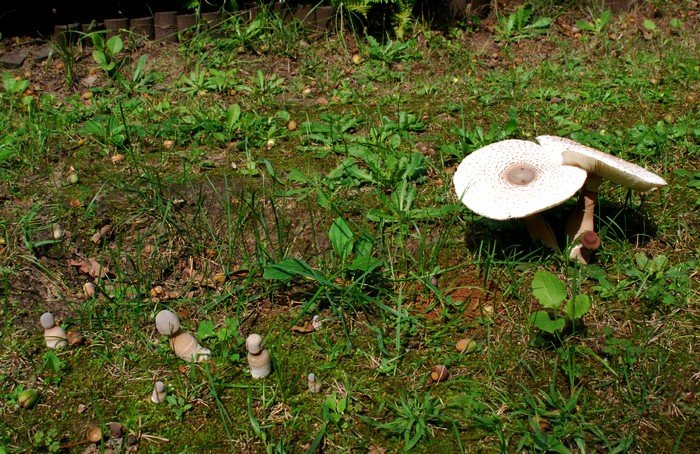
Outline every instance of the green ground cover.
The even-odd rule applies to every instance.
[[[94,34],[83,46],[57,45],[52,58],[3,73],[0,105],[0,452],[84,452],[86,431],[114,420],[124,424],[141,452],[602,452],[696,452],[700,449],[697,273],[700,195],[700,70],[697,2],[647,2],[616,16],[594,7],[544,5],[504,9],[441,32],[414,22],[401,40],[381,40],[350,32],[315,35],[265,14],[249,24],[234,19],[177,44],[140,43],[131,36],[107,41]],[[607,183],[602,187],[596,219],[603,244],[592,265],[582,266],[530,242],[521,221],[497,222],[473,214],[456,199],[450,178],[460,160],[481,146],[507,138],[531,139],[543,133],[565,136],[637,163],[665,177],[669,186],[641,195]],[[184,327],[213,353],[210,361],[192,365],[177,359],[155,328],[154,315],[167,307],[178,314]],[[47,350],[38,320],[49,310],[64,328],[81,332],[86,342],[60,350]],[[272,375],[259,381],[250,378],[244,342],[249,333],[261,334],[274,362]],[[589,311],[575,315],[532,290],[544,285],[564,300],[590,301]],[[574,201],[544,213],[559,233]],[[546,332],[531,316],[545,309],[565,326]],[[170,398],[157,406],[149,401],[156,380],[166,382]],[[22,409],[20,395],[28,388],[40,392],[36,407]],[[449,379],[435,383],[430,373],[437,364],[447,366]],[[307,391],[309,372],[322,384],[319,394]],[[454,348],[459,339],[470,339],[464,352]],[[94,283],[95,295],[85,296],[84,284]]]

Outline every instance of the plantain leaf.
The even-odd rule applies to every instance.
[[[535,325],[540,330],[548,333],[553,334],[563,329],[565,325],[565,318],[555,318],[553,321],[550,317],[548,311],[537,311],[530,316],[529,321]]]
[[[584,294],[578,294],[572,299],[568,301],[563,307],[563,311],[566,317],[572,320],[582,318],[586,314],[587,314],[590,308],[590,299],[588,295]]]
[[[564,284],[553,274],[547,271],[538,271],[532,281],[532,290],[533,294],[541,304],[543,307],[550,309],[558,309],[566,297],[567,296]]]

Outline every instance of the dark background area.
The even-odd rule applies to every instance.
[[[63,0],[32,0],[26,1],[0,0],[0,31],[3,37],[28,34],[33,35],[49,36],[53,31],[53,25],[76,23],[89,23],[93,20],[101,21],[107,18],[114,18],[125,17],[132,18],[149,16],[158,11],[171,11],[188,12],[185,0],[111,0],[89,1]],[[228,0],[210,0],[202,3],[202,11],[214,11],[221,8]],[[239,5],[257,2],[246,2],[238,1]]]
[[[150,16],[159,11],[177,11],[181,13],[192,12],[187,6],[188,0],[113,0],[91,1],[67,0],[0,0],[0,32],[3,37],[29,35],[49,38],[53,32],[54,25],[64,25],[76,23],[88,24],[93,20],[100,22],[105,19],[125,17],[134,18]],[[488,11],[489,0],[416,0],[414,13],[415,17],[424,17],[434,23],[443,24],[452,21],[468,8],[480,15]],[[272,3],[279,0],[201,0],[201,12],[225,9],[233,11],[265,3]],[[395,5],[390,2],[374,4],[368,15],[369,25],[375,24],[375,28],[384,29]],[[287,0],[286,3],[291,6],[303,4],[330,4],[331,0]]]

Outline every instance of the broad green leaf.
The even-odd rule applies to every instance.
[[[203,320],[198,324],[197,338],[201,340],[209,338],[214,336],[215,332],[214,331],[215,325],[213,321],[209,320]]]
[[[106,46],[112,57],[113,56],[114,56],[120,52],[123,48],[123,43],[120,37],[118,36],[113,36],[107,41]]]
[[[588,295],[584,294],[577,294],[574,298],[570,300],[564,305],[563,310],[564,314],[570,319],[580,319],[586,314],[587,314],[590,308],[590,299]]]
[[[312,268],[309,264],[302,260],[293,258],[290,258],[273,265],[269,265],[264,269],[263,278],[267,279],[282,280],[289,280],[295,277],[303,277],[321,282],[327,285],[330,284],[324,276]]]
[[[107,60],[106,56],[103,51],[97,50],[93,50],[92,55],[93,58],[96,63],[101,66],[105,66],[107,64]]]
[[[535,275],[532,282],[532,290],[533,294],[544,307],[550,309],[558,309],[566,297],[566,292],[564,284],[553,274],[547,271],[538,271]]]
[[[340,217],[338,217],[333,223],[329,231],[329,239],[335,253],[344,261],[346,260],[351,251],[354,234],[345,220]]]
[[[360,271],[367,274],[371,272],[383,264],[382,260],[369,256],[359,256],[354,259],[351,263],[346,266],[346,269],[352,271]]]
[[[530,316],[529,321],[542,331],[552,334],[563,329],[565,325],[565,318],[555,318],[553,321],[550,317],[548,311],[537,311]]]

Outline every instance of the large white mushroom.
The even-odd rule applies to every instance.
[[[579,241],[571,250],[571,258],[576,258],[583,263],[589,263],[591,251],[599,246],[599,239],[595,232],[594,217],[599,188],[604,179],[625,187],[639,191],[645,191],[668,184],[663,178],[637,165],[624,160],[620,158],[581,144],[570,139],[556,136],[537,136],[537,140],[544,148],[560,153],[564,164],[579,167],[585,170],[588,174],[585,184],[581,191],[578,204],[574,211],[568,220],[565,229],[569,241]]]
[[[556,238],[550,226],[539,213],[549,208],[559,205],[571,197],[581,188],[586,178],[586,171],[576,166],[564,165],[561,152],[544,147],[529,141],[511,139],[490,144],[471,153],[459,165],[453,177],[453,182],[458,198],[469,208],[478,214],[491,219],[504,220],[523,217],[532,240],[538,240],[554,250],[559,250]]]

